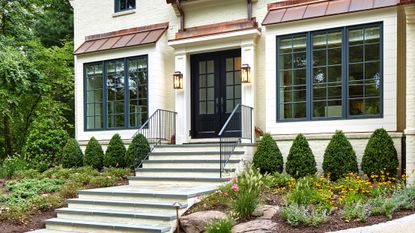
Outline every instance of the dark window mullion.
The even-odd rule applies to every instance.
[[[310,120],[312,119],[313,105],[313,101],[312,97],[313,91],[312,93],[313,77],[313,53],[312,46],[313,42],[312,37],[310,32],[306,34],[306,119]]]
[[[342,59],[342,78],[343,76],[342,85],[342,106],[343,104],[342,111],[343,111],[342,115],[344,119],[347,119],[349,115],[348,108],[349,110],[348,104],[349,104],[348,100],[349,90],[348,81],[349,83],[348,70],[348,41],[348,31],[345,27],[341,29],[343,34],[342,39],[342,52],[343,50]]]
[[[108,120],[107,97],[107,62],[102,62],[103,71],[102,72],[103,80],[102,85],[103,101],[102,99],[103,111],[103,127],[104,129],[108,129]]]
[[[126,128],[130,128],[129,119],[129,107],[130,109],[129,102],[129,73],[128,60],[126,57],[124,60],[124,127]]]

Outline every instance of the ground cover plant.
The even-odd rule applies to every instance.
[[[72,168],[68,169],[59,167],[55,167],[42,172],[32,169],[18,171],[11,177],[4,180],[0,180],[0,220],[1,224],[23,224],[27,222],[32,214],[46,212],[65,205],[65,199],[76,197],[78,189],[82,189],[104,187],[116,185],[125,184],[127,178],[131,173],[130,169],[110,168],[99,172],[91,167]]]

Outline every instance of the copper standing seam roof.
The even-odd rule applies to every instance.
[[[254,18],[250,19],[243,19],[224,22],[218,23],[187,28],[183,31],[176,33],[174,40],[170,40],[172,41],[176,40],[192,38],[218,34],[230,32],[240,31],[244,30],[255,29],[259,30],[257,20]]]
[[[133,28],[117,31],[101,34],[92,35],[85,38],[85,42],[74,52],[76,55],[106,50],[120,48],[149,44],[157,42],[167,29],[168,27],[168,23],[160,23],[162,24],[157,24],[140,27]]]
[[[355,12],[375,9],[394,6],[401,4],[403,4],[415,2],[414,0],[288,0],[280,2],[272,3],[268,5],[268,12],[261,25],[268,25],[313,18],[325,16]]]

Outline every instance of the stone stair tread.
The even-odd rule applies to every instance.
[[[116,223],[112,222],[110,223],[106,222],[90,221],[86,221],[67,219],[58,218],[54,218],[45,221],[46,224],[57,224],[64,225],[77,226],[75,225],[82,226],[92,227],[109,228],[115,230],[144,230],[150,232],[158,232],[162,233],[167,232],[169,231],[171,227],[169,226],[155,225],[129,224]]]
[[[108,216],[126,217],[135,218],[141,218],[156,219],[173,220],[177,217],[173,214],[169,214],[151,213],[131,211],[122,211],[116,210],[118,211],[110,210],[95,210],[91,209],[91,210],[75,208],[61,208],[56,210],[57,213],[63,213],[82,214],[87,215]]]
[[[76,199],[68,199],[67,201],[70,205],[71,203],[80,204],[97,204],[115,206],[133,206],[131,207],[140,206],[148,206],[156,208],[170,208],[174,209],[173,202],[171,203],[164,203],[148,202],[144,202],[124,201],[115,201],[97,200],[93,200],[74,198]],[[180,208],[183,209],[183,208],[187,208],[189,206],[186,204],[182,204]]]
[[[145,185],[139,187],[131,185],[119,186],[103,188],[84,190],[77,191],[80,194],[85,194],[108,195],[114,195],[137,196],[158,196],[162,197],[183,198],[188,198],[209,193],[215,190],[217,187],[204,185],[202,186],[179,186],[176,184],[165,184],[161,185],[153,185],[143,186]]]
[[[171,152],[167,151],[165,152],[163,151],[155,151],[151,152],[150,156],[165,155],[215,155],[220,154],[220,151],[191,151],[193,152],[185,151],[182,152],[178,151]],[[235,151],[231,153],[234,154],[243,154],[246,152],[242,151]]]
[[[219,178],[201,177],[151,177],[135,176],[131,176],[127,178],[130,180],[159,180],[178,181],[204,181],[221,182],[225,182],[229,181],[229,178]]]
[[[219,164],[220,162],[220,160],[216,159],[201,159],[195,160],[177,159],[173,160],[159,159],[154,159],[150,160],[144,160],[143,163],[174,163],[172,164],[179,163],[215,163]],[[242,160],[238,159],[232,159],[228,160],[228,163],[238,163]]]
[[[186,172],[218,172],[219,174],[219,169],[215,168],[139,168],[135,170],[138,171],[161,171],[166,172],[164,171],[179,172],[181,171]],[[227,168],[223,170],[230,172],[233,171],[237,170],[234,168]]]

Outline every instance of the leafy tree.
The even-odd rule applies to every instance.
[[[369,176],[374,175],[380,176],[383,171],[385,176],[395,177],[397,174],[397,170],[399,166],[399,162],[397,152],[392,139],[385,129],[381,128],[374,131],[369,140],[364,152],[361,165],[363,172]]]
[[[260,172],[263,174],[268,173],[283,172],[283,158],[281,153],[276,143],[270,134],[264,134],[258,146],[257,150],[254,155],[253,162],[254,166],[260,169]]]
[[[150,151],[150,147],[148,142],[144,135],[140,134],[139,134],[135,136],[130,144],[126,153],[127,165],[132,167],[133,168],[137,167],[140,163],[143,159],[144,160]]]
[[[296,179],[307,176],[313,175],[317,172],[316,163],[313,153],[308,143],[306,138],[300,133],[295,139],[291,147],[287,158],[286,167],[286,172]]]
[[[336,180],[340,178],[349,173],[358,173],[358,166],[355,152],[352,146],[342,131],[336,131],[335,135],[331,138],[330,142],[327,147],[324,154],[323,165],[323,169],[325,173],[330,175],[331,180]]]
[[[127,166],[126,161],[126,149],[122,140],[119,134],[115,134],[111,139],[109,143],[109,145],[105,153],[104,158],[104,166],[107,167],[119,167],[123,168]]]
[[[61,162],[64,168],[82,167],[83,163],[83,154],[81,149],[76,139],[70,138],[67,143],[63,149],[63,153],[62,157]]]
[[[104,153],[101,146],[97,140],[93,137],[89,140],[85,152],[84,161],[84,165],[93,167],[94,168],[98,170],[102,170],[103,166],[103,163]]]

